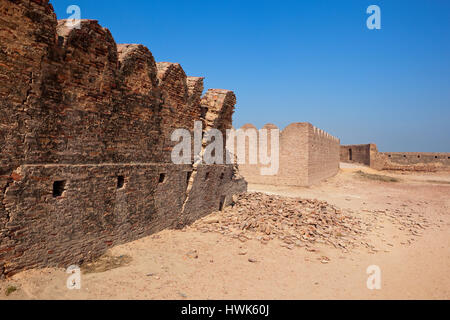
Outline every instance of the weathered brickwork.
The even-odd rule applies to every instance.
[[[261,175],[261,168],[270,166],[261,165],[260,161],[256,164],[250,164],[249,153],[258,154],[260,150],[249,150],[249,137],[246,141],[246,155],[247,159],[246,164],[239,164],[239,171],[249,183],[275,185],[308,186],[317,183],[338,173],[339,169],[339,147],[340,143],[338,139],[319,129],[308,123],[293,123],[280,132],[279,147],[279,169],[277,174],[273,175]],[[269,130],[268,137],[268,150],[267,154],[270,155],[272,141]],[[278,129],[272,124],[267,124],[262,129]],[[257,128],[251,125],[245,125],[240,129],[244,130]],[[259,133],[255,139],[259,140]]]
[[[309,156],[308,161],[309,161],[308,172],[308,184],[314,184],[324,180],[337,174],[339,170],[340,154],[339,156],[340,148],[340,140],[337,138],[332,136],[326,132],[309,124],[308,123],[309,153],[308,151]]]
[[[342,162],[353,163],[358,163],[363,164],[369,166],[374,165],[374,158],[378,152],[376,145],[372,144],[365,144],[361,145],[348,145],[340,147],[340,157]],[[371,163],[372,160],[372,165]]]
[[[378,170],[391,170],[414,171],[445,171],[450,170],[450,153],[435,153],[407,152],[403,153],[399,152],[378,152],[377,146],[374,144],[368,144],[364,145],[351,145],[341,146],[341,162],[360,163],[366,165]]]
[[[393,153],[389,152],[379,153],[379,163],[378,167],[380,167],[384,170],[420,171],[450,171],[450,153],[419,153],[409,152],[401,153],[397,152]]]
[[[179,128],[193,129],[194,121],[202,121],[223,130],[230,128],[235,101],[234,93],[226,90],[209,90],[202,99],[203,77],[187,77],[179,64],[156,63],[152,54],[145,46],[132,44],[116,44],[110,32],[92,20],[82,20],[80,29],[67,28],[65,20],[58,21],[48,0],[0,0],[0,276],[11,275],[23,269],[51,266],[65,267],[95,258],[111,246],[136,239],[170,227],[180,227],[230,203],[232,195],[246,190],[246,183],[232,165],[175,165],[169,160],[174,143],[170,139],[173,130]]]

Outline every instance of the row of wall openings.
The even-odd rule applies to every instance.
[[[222,179],[225,178],[225,174],[223,171],[220,175],[220,180],[224,180]],[[209,176],[209,172],[206,172],[205,175],[205,181],[208,180]]]
[[[54,181],[53,186],[53,197],[61,197],[63,194],[65,190],[66,186],[66,180],[60,180],[58,181]],[[117,183],[116,188],[117,190],[122,189],[125,185],[125,177],[122,175],[118,175],[117,178]],[[158,181],[160,184],[165,182],[166,178],[166,174],[164,173],[160,173],[159,177],[159,181]],[[188,171],[187,174],[186,179],[186,183],[189,183],[189,181],[192,175],[192,171]],[[209,177],[210,173],[208,171],[205,176],[206,181]],[[220,180],[224,178],[224,173],[222,172],[220,176]]]
[[[438,156],[434,156],[435,160],[436,159],[440,158]],[[350,152],[350,161],[351,159],[351,149],[349,150]],[[421,155],[417,155],[417,158],[421,158]],[[392,155],[389,154],[388,156],[390,159]],[[407,155],[403,155],[404,158],[407,158]],[[450,157],[447,158],[450,159]]]
[[[210,178],[210,172],[206,172],[205,177],[204,175],[204,179],[205,181],[208,180],[209,176]],[[223,180],[225,176],[225,174],[223,171],[220,175],[220,180]]]
[[[53,186],[52,194],[54,198],[59,197],[61,197],[66,189],[66,180],[60,180],[58,181],[54,181]],[[117,184],[116,188],[118,189],[122,189],[124,187],[125,181],[125,177],[120,175],[118,176],[117,177]]]

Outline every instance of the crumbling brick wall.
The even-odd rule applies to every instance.
[[[142,45],[116,44],[110,32],[92,20],[82,20],[80,29],[67,28],[64,20],[58,22],[49,1],[0,0],[0,275],[10,275],[23,269],[51,266],[67,267],[99,256],[109,247],[145,236],[169,227],[180,227],[229,203],[232,195],[246,190],[246,184],[232,165],[175,165],[170,160],[171,149],[170,134],[176,128],[193,129],[195,119],[206,124],[206,114],[218,114],[209,120],[221,129],[230,127],[235,100],[217,100],[213,111],[208,104],[202,105],[203,78],[187,77],[180,65],[167,63],[157,64],[149,50]],[[233,92],[222,90],[226,97],[234,96]]]
[[[412,152],[378,152],[377,146],[374,144],[365,144],[361,145],[349,145],[341,146],[341,161],[343,162],[358,163],[366,165],[377,170],[391,170],[414,171],[433,171],[450,170],[450,153],[434,153]]]
[[[450,153],[434,153],[412,152],[384,152],[378,154],[377,167],[386,170],[418,171],[427,171],[431,172],[438,171],[450,171]]]
[[[279,143],[279,169],[277,174],[273,175],[261,175],[261,168],[268,167],[268,165],[262,165],[258,159],[258,164],[249,164],[249,152],[259,154],[259,144],[255,150],[250,151],[248,138],[246,141],[246,164],[239,164],[239,171],[249,183],[275,185],[308,186],[317,183],[332,176],[336,175],[339,170],[339,140],[325,132],[315,127],[309,123],[293,123],[280,132]],[[272,140],[268,130],[268,154],[270,155]],[[269,130],[278,128],[272,124],[267,124],[262,128]],[[240,129],[245,130],[249,129],[254,130],[257,129],[251,125],[245,125]],[[259,141],[259,134],[257,134],[257,141]]]

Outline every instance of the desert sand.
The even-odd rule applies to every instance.
[[[422,173],[378,172],[363,166],[342,164],[338,175],[312,187],[304,188],[249,185],[249,192],[259,192],[289,197],[324,200],[371,226],[359,237],[352,240],[356,247],[345,249],[322,242],[306,246],[287,246],[278,238],[263,243],[256,233],[248,239],[238,238],[218,232],[207,232],[193,226],[180,230],[167,230],[143,239],[112,248],[104,261],[114,257],[119,267],[104,271],[100,268],[91,268],[89,273],[81,273],[81,290],[70,290],[65,286],[68,275],[64,269],[51,268],[39,270],[29,270],[0,281],[0,299],[243,299],[450,299],[450,173]],[[368,290],[366,283],[369,276],[366,271],[372,264],[381,268],[381,290]],[[212,214],[220,220],[221,212]],[[4,294],[9,287],[10,295]]]

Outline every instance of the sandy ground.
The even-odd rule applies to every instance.
[[[281,246],[280,240],[274,240],[265,245],[253,239],[244,242],[216,233],[202,233],[191,228],[176,231],[170,230],[130,243],[113,248],[109,254],[116,256],[126,255],[132,258],[131,264],[99,273],[81,274],[81,290],[69,290],[66,286],[67,274],[61,269],[30,270],[0,282],[0,299],[450,299],[450,173],[430,174],[380,173],[401,179],[399,183],[368,180],[357,175],[356,170],[377,173],[369,168],[342,164],[338,175],[316,186],[308,188],[281,187],[250,185],[249,190],[288,196],[325,200],[334,205],[347,210],[373,224],[373,230],[360,240],[362,246],[349,252],[325,245],[317,245],[315,253],[296,247],[291,250]],[[369,290],[366,284],[368,277],[366,270],[369,265],[378,265],[381,270],[382,286],[380,290]],[[422,232],[411,231],[408,224],[416,220]],[[18,290],[7,296],[3,293],[8,286],[14,286]],[[324,264],[322,256],[328,257],[330,261]],[[196,255],[190,254],[195,249]]]

